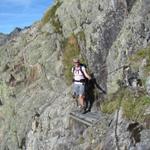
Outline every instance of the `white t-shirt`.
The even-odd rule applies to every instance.
[[[85,71],[85,67],[84,66],[80,66],[78,67],[74,67],[72,68],[72,72],[74,75],[74,77],[73,77],[75,81],[79,81],[86,78],[84,76],[82,72],[83,72]],[[83,84],[80,82],[73,82],[77,84]],[[82,70],[82,71],[81,73],[81,68]]]

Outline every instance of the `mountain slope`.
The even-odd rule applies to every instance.
[[[93,74],[97,83],[107,94],[114,93],[120,88],[117,83],[118,79],[122,80],[123,70],[123,66],[132,62],[131,67],[137,69],[140,67],[135,65],[129,58],[137,54],[135,53],[142,50],[147,46],[149,50],[150,36],[150,11],[149,13],[150,4],[148,0],[138,1],[128,1],[128,15],[126,15],[123,4],[118,4],[117,9],[113,9],[112,1],[94,0],[62,0],[56,2],[45,14],[41,20],[30,27],[19,31],[19,34],[14,34],[8,41],[3,43],[0,47],[0,136],[1,150],[11,149],[15,150],[24,149],[30,150],[45,149],[53,149],[57,150],[64,149],[71,149],[75,150],[84,149],[116,149],[120,146],[120,149],[136,146],[149,148],[149,129],[140,130],[141,134],[140,142],[132,143],[132,139],[130,139],[130,133],[127,129],[127,124],[131,124],[125,119],[121,108],[113,115],[104,114],[99,111],[101,101],[110,96],[96,90],[94,94],[95,101],[91,111],[98,111],[102,117],[99,123],[93,127],[88,128],[85,126],[76,122],[71,122],[69,118],[70,111],[74,110],[75,105],[71,97],[71,85],[66,84],[71,82],[70,71],[73,56],[78,56],[85,61]],[[146,58],[148,62],[150,57],[143,55],[138,60],[139,65]],[[141,124],[135,124],[136,129],[141,129]],[[147,76],[147,71],[143,76],[144,81]],[[145,110],[149,110],[146,104]],[[119,139],[116,143],[117,135]]]

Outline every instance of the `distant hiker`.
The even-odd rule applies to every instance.
[[[74,67],[72,68],[73,78],[73,93],[74,97],[79,97],[79,104],[81,107],[81,111],[83,111],[84,113],[85,109],[85,87],[86,77],[89,80],[91,80],[90,74],[89,76],[84,65],[81,64],[79,59],[73,59]]]

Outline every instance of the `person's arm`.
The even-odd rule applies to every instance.
[[[91,80],[91,76],[87,74],[89,73],[86,72],[86,69],[84,67],[83,72],[86,78],[89,78],[87,79]]]

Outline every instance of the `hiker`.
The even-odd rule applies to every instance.
[[[78,97],[79,99],[78,98],[79,102],[79,106],[81,107],[81,111],[84,111],[82,112],[86,111],[85,108],[85,87],[86,77],[89,80],[91,80],[91,78],[86,71],[86,70],[85,66],[81,64],[79,59],[73,59],[74,67],[72,68],[73,78],[73,93],[74,97]]]

